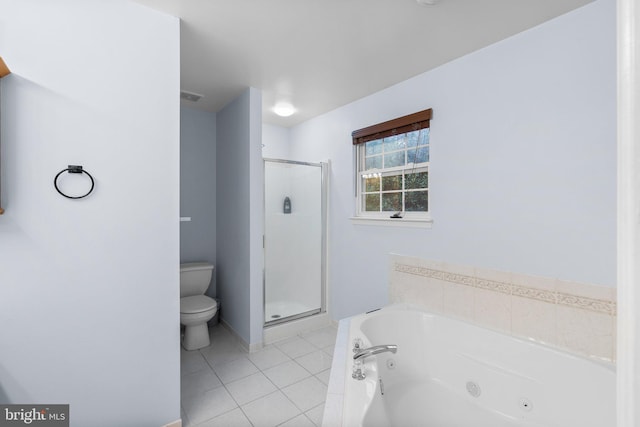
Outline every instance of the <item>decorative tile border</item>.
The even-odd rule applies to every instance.
[[[612,301],[603,300],[584,297],[558,292],[557,295],[557,303],[561,305],[572,307],[595,312],[609,314],[616,316],[617,314],[617,306],[616,302]]]
[[[512,285],[512,295],[541,301],[553,304],[557,303],[557,297],[556,292],[548,290],[534,288],[523,286],[516,285]]]
[[[394,266],[395,271],[403,273],[436,279],[467,286],[481,288],[487,290],[520,297],[537,300],[553,304],[558,304],[574,308],[600,313],[612,315],[616,316],[617,308],[616,301],[589,298],[583,296],[524,286],[503,282],[496,281],[435,269],[404,264],[396,262]]]
[[[512,285],[508,283],[501,282],[475,277],[475,287],[496,292],[499,292],[504,294],[511,295],[512,293]]]

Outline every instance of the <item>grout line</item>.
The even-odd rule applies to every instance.
[[[315,374],[310,371],[299,363],[296,359],[313,353],[318,351],[331,358],[333,357],[322,350],[324,347],[318,347],[300,335],[296,335],[314,348],[311,352],[300,355],[296,358],[294,358],[274,344],[274,347],[286,356],[288,360],[269,367],[264,369],[259,368],[247,355],[251,354],[242,348],[243,356],[229,360],[215,365],[218,366],[233,362],[238,360],[242,357],[246,358],[258,371],[249,375],[235,379],[227,384],[241,380],[258,373],[262,374],[275,388],[275,390],[265,395],[244,403],[240,405],[215,370],[211,362],[205,355],[202,349],[197,350],[204,359],[207,364],[200,370],[209,369],[218,380],[220,384],[212,389],[223,387],[236,404],[236,407],[207,420],[203,421],[203,423],[224,415],[238,408],[253,427],[254,425],[243,409],[243,406],[251,403],[275,393],[279,392],[298,410],[298,414],[291,418],[282,422],[280,425],[290,421],[298,416],[303,415],[315,426],[315,422],[305,413],[326,404],[326,400],[306,411],[301,410],[287,395],[283,390],[288,387],[292,386],[308,379],[313,378],[327,388],[329,387],[317,376],[329,368],[325,369]],[[276,385],[265,373],[266,370],[276,367],[291,361],[304,370],[308,375],[304,378],[298,380],[281,388]],[[197,427],[196,425],[192,425],[184,408],[181,401],[181,410],[191,427]],[[210,347],[215,345],[215,340],[212,338]],[[337,328],[330,328],[334,330]]]
[[[247,414],[243,409],[242,406],[238,406],[238,407],[246,419],[252,427],[256,427],[255,426]]]
[[[326,402],[326,398],[322,403],[310,409],[305,412],[304,413],[314,426],[319,427],[321,427],[315,423],[307,414],[307,412],[309,412],[318,408],[321,406],[323,406],[323,410]],[[323,411],[324,413],[324,410]]]

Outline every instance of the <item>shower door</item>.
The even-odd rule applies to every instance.
[[[325,263],[326,241],[326,182],[327,164],[323,163],[316,164],[279,160],[265,159],[265,225],[264,248],[265,261],[264,282],[264,300],[265,326],[315,314],[325,311]]]

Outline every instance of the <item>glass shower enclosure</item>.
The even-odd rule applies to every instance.
[[[326,311],[325,291],[326,273],[326,251],[327,163],[309,163],[271,159],[264,159],[265,185],[265,216],[264,255],[265,259],[264,282],[264,300],[265,326],[271,325],[316,314]]]

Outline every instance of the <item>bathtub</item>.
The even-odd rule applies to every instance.
[[[572,355],[534,342],[521,339],[403,305],[393,305],[377,311],[351,318],[343,338],[342,366],[344,390],[341,419],[342,427],[516,427],[613,427],[615,423],[615,369],[613,365]],[[362,340],[362,348],[386,344],[397,344],[397,353],[388,352],[366,357],[363,365],[364,379],[358,380],[351,377],[354,363],[352,347],[355,339]]]

